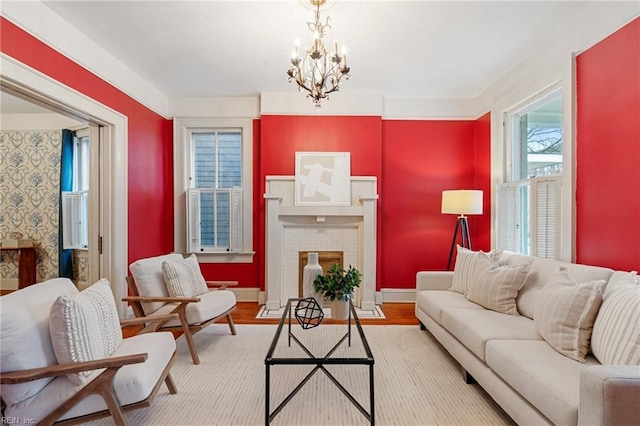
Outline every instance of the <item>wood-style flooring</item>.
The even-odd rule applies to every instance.
[[[419,321],[415,316],[415,307],[414,303],[387,303],[381,306],[386,319],[360,319],[361,325],[419,325]],[[261,306],[254,302],[237,302],[237,308],[232,314],[233,319],[236,324],[277,324],[280,319],[255,319]],[[338,321],[327,318],[322,323],[330,324],[334,323],[336,324],[343,323],[343,321]]]
[[[415,316],[415,307],[414,303],[387,303],[382,306],[386,319],[361,319],[361,325],[419,325],[419,321]],[[237,309],[231,314],[235,324],[278,324],[280,319],[255,319],[261,306],[254,302],[237,302]],[[123,328],[123,334],[125,338],[136,334],[141,327],[129,326]],[[323,320],[323,324],[341,324],[346,322],[327,318]],[[174,332],[176,338],[180,336],[181,332]],[[218,323],[225,324],[225,320],[221,319]]]

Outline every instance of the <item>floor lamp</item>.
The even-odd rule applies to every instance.
[[[482,214],[483,206],[483,192],[480,190],[448,190],[442,192],[442,201],[441,214],[455,214],[459,215],[457,219],[450,250],[447,267],[450,271],[453,254],[458,238],[458,234],[461,233],[461,246],[466,248],[471,249],[471,242],[467,217],[464,215],[469,215]]]

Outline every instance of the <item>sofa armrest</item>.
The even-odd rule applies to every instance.
[[[425,290],[447,290],[452,286],[453,271],[419,271],[416,276],[416,291]]]
[[[580,374],[580,402],[578,416],[578,425],[594,425],[635,424],[640,418],[640,406],[638,402],[640,398],[640,366],[621,366],[602,365],[586,367]]]

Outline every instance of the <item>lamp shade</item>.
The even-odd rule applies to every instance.
[[[442,202],[441,213],[446,214],[455,214],[462,215],[469,214],[473,215],[478,214],[482,214],[483,210],[483,190],[447,190],[442,192]]]

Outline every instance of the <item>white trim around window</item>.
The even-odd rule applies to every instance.
[[[253,245],[252,214],[253,210],[252,203],[252,173],[253,169],[252,154],[252,118],[174,118],[174,124],[174,251],[185,253],[187,246],[186,192],[189,187],[188,182],[190,140],[189,136],[191,131],[199,129],[224,128],[242,128],[242,157],[243,167],[242,181],[243,197],[242,220],[243,251],[238,253],[216,252],[197,253],[199,263],[252,263],[254,254]]]

